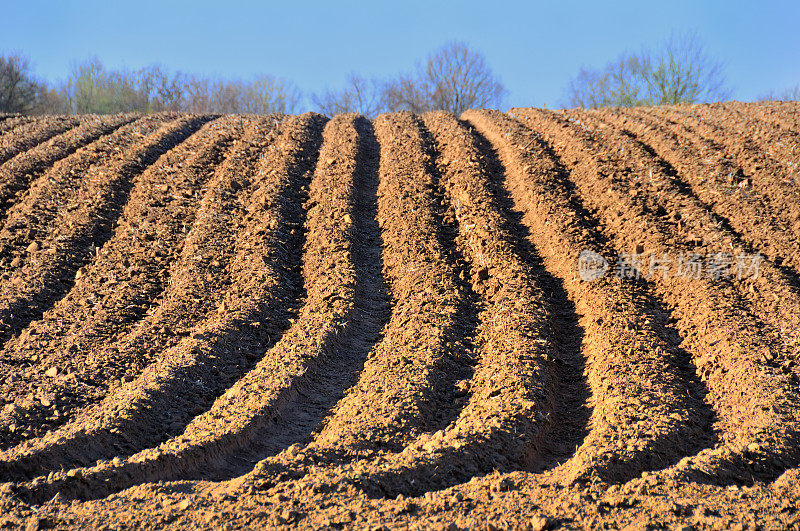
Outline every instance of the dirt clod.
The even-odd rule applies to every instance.
[[[537,515],[532,517],[529,521],[529,527],[531,531],[545,531],[552,528],[555,524],[555,521],[548,517],[541,515]]]

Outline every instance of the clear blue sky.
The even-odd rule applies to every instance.
[[[558,106],[570,79],[582,65],[599,66],[624,51],[657,44],[673,31],[696,31],[712,54],[724,61],[734,99],[748,101],[771,89],[782,89],[800,83],[800,0],[749,2],[735,0],[635,2],[572,1],[518,2],[406,0],[392,3],[339,1],[311,2],[140,0],[132,1],[0,0],[0,51],[20,51],[31,57],[37,75],[52,80],[65,77],[72,61],[97,55],[106,66],[136,68],[157,62],[171,70],[244,78],[263,72],[291,79],[306,93],[340,85],[349,71],[382,77],[410,69],[431,50],[450,40],[462,40],[481,51],[509,90],[504,106]]]

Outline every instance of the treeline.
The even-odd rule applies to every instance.
[[[19,54],[0,55],[0,112],[34,114],[105,114],[125,112],[149,113],[167,111],[206,113],[268,114],[273,112],[292,113],[297,111],[303,100],[302,92],[290,81],[269,75],[263,75],[247,80],[227,80],[167,71],[157,65],[135,70],[109,70],[96,58],[73,65],[66,79],[58,83],[51,83],[36,77],[27,58]],[[369,80],[354,74],[350,75],[344,88],[309,95],[315,110],[331,115],[347,112],[359,112],[370,117],[385,111],[410,110],[416,112],[441,109],[459,113],[471,107],[499,106],[505,90],[487,64],[483,55],[470,49],[464,43],[450,43],[434,52],[412,73],[405,73],[387,81]]]
[[[274,112],[294,113],[302,99],[299,91],[290,81],[266,75],[249,80],[226,80],[179,73],[170,73],[155,65],[133,71],[108,71],[97,58],[73,65],[66,79],[59,83],[53,84],[35,77],[28,59],[18,54],[0,56],[0,112],[35,114],[105,114],[125,112],[149,113],[167,111],[176,111],[198,113],[221,113],[266,114]]]
[[[291,81],[265,74],[248,80],[231,80],[167,71],[157,65],[135,70],[107,70],[97,58],[74,64],[65,80],[53,84],[34,76],[29,59],[18,54],[0,55],[0,113],[69,114],[176,111],[194,113],[246,114],[295,113],[306,99]],[[354,111],[371,118],[382,112],[407,110],[419,113],[434,110],[444,110],[459,114],[470,108],[500,107],[506,91],[482,54],[459,42],[452,42],[430,53],[414,70],[385,79],[369,78],[352,72],[341,87],[307,95],[313,109],[331,116]],[[730,97],[722,63],[710,55],[695,34],[677,34],[655,48],[625,54],[599,68],[582,68],[567,88],[565,107],[642,106],[719,101]],[[800,100],[800,85],[783,91],[766,94],[760,100]]]

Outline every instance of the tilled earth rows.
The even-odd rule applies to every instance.
[[[0,526],[27,527],[380,527],[694,527],[703,528],[800,526],[800,104],[723,104],[645,109],[468,111],[461,118],[445,113],[383,115],[372,121],[354,115],[238,117],[167,114],[36,118],[0,115]],[[608,261],[596,279],[578,267],[585,250]],[[689,256],[704,269],[675,274]]]

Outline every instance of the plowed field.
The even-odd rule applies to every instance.
[[[383,115],[372,121],[353,115],[197,116],[172,114],[34,118],[0,115],[0,526],[36,528],[109,527],[488,528],[689,527],[714,529],[800,526],[800,103],[725,104],[637,109],[470,111],[459,117],[444,113]]]

